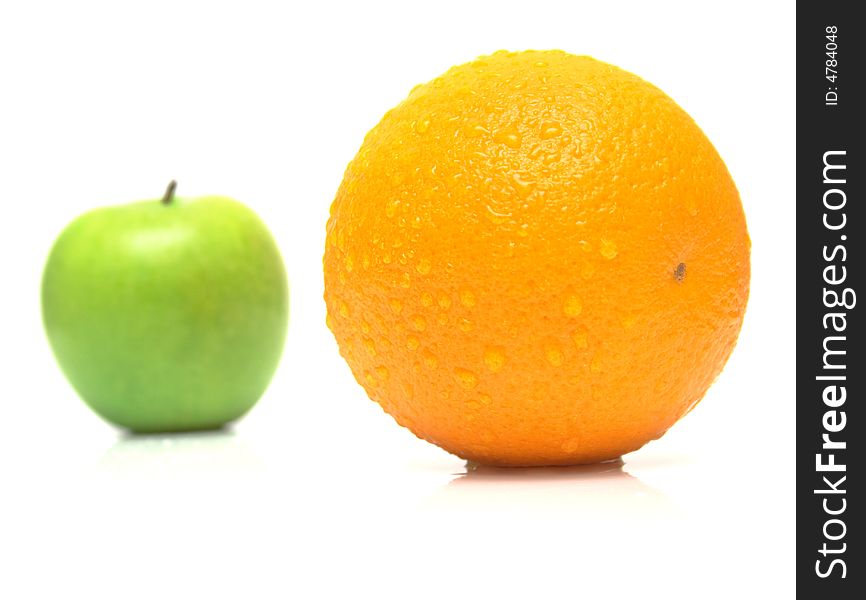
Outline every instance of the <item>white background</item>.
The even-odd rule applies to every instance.
[[[3,2],[0,12],[0,362],[0,598],[355,598],[625,598],[635,594],[650,598],[793,597],[794,507],[794,25],[793,2],[467,2],[165,2]],[[321,265],[327,212],[344,170],[369,128],[413,87],[454,65],[499,49],[558,48],[612,62],[660,86],[693,116],[723,156],[742,194],[753,244],[752,294],[739,346],[702,404],[661,440],[625,457],[622,470],[467,470],[464,462],[414,438],[383,413],[355,383],[324,323]],[[103,423],[78,400],[55,364],[41,328],[38,293],[42,266],[53,239],[74,216],[95,206],[159,196],[170,178],[179,179],[179,195],[226,194],[248,203],[269,223],[283,250],[292,286],[292,316],[285,357],[269,391],[250,415],[225,435],[132,438]]]

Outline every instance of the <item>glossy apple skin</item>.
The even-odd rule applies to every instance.
[[[236,201],[222,197],[205,197],[193,200],[173,199],[168,205],[155,200],[95,210],[76,219],[61,234],[49,255],[42,282],[43,322],[57,361],[77,392],[94,411],[112,423],[137,432],[166,432],[217,428],[240,417],[254,405],[266,390],[281,357],[288,323],[288,285],[282,258],[270,232],[253,211]]]

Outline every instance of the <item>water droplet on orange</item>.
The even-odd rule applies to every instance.
[[[411,335],[407,337],[407,341],[406,345],[409,350],[413,351],[417,350],[420,345],[420,340],[416,337]]]
[[[497,372],[502,369],[506,361],[506,357],[504,351],[500,348],[495,348],[491,347],[486,350],[484,354],[484,363],[491,372]]]
[[[454,372],[455,378],[462,387],[466,389],[472,389],[478,385],[478,379],[476,374],[469,370],[461,368],[456,368]]]
[[[563,312],[567,317],[574,318],[581,314],[583,306],[581,300],[574,293],[567,296],[563,305]]]
[[[424,364],[427,368],[434,369],[438,368],[438,358],[428,349],[422,350],[422,359]]]
[[[415,131],[420,134],[424,134],[428,131],[430,124],[430,119],[423,119],[415,122]]]
[[[611,240],[605,239],[601,239],[599,251],[603,258],[610,260],[613,259],[617,256],[618,252],[616,244]]]
[[[422,275],[426,275],[430,273],[432,268],[431,263],[429,259],[424,258],[419,261],[416,265],[416,269],[418,273]]]
[[[517,131],[509,129],[495,131],[493,138],[495,142],[506,145],[508,148],[517,149],[521,146],[522,139]]]
[[[551,365],[555,367],[559,367],[563,364],[564,360],[563,354],[560,348],[555,346],[549,346],[546,350],[546,357],[548,361]]]
[[[386,217],[392,218],[396,215],[397,209],[400,204],[400,200],[392,200],[387,203],[386,208]]]
[[[540,136],[542,140],[551,139],[560,136],[562,133],[562,128],[559,122],[553,121],[544,121],[541,126],[541,134]]]
[[[419,315],[415,315],[411,317],[411,324],[414,329],[419,332],[422,332],[426,330],[427,324],[426,320],[423,316]]]
[[[510,218],[512,213],[508,212],[501,212],[494,208],[489,205],[485,205],[487,212],[487,218],[493,223],[498,225],[506,223]]]
[[[552,152],[545,155],[542,160],[545,165],[551,165],[561,160],[561,152]]]
[[[462,290],[459,295],[461,304],[465,307],[470,308],[474,307],[476,304],[476,298],[474,293],[468,290]]]

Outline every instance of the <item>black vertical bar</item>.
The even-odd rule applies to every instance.
[[[863,410],[866,373],[863,350],[866,340],[859,301],[866,302],[864,280],[863,238],[866,234],[862,125],[864,74],[863,40],[866,35],[866,23],[854,16],[862,7],[857,3],[811,1],[797,3],[797,152],[797,254],[797,493],[797,588],[799,597],[833,599],[866,598],[862,522],[864,490],[863,449],[866,439]]]

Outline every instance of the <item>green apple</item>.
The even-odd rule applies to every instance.
[[[188,200],[174,197],[175,182],[171,182],[164,198],[94,210],[73,221],[61,234],[50,253],[42,280],[43,322],[58,363],[77,392],[92,409],[108,421],[137,432],[163,432],[217,428],[243,415],[258,401],[268,385],[281,357],[288,321],[288,288],[284,266],[274,239],[257,215],[238,201],[216,196]]]

